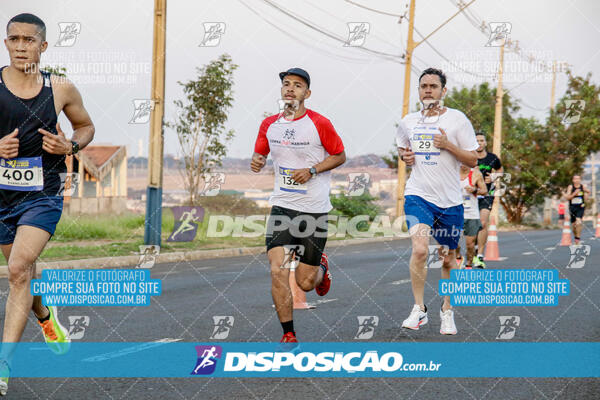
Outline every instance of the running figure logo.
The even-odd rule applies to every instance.
[[[175,220],[175,224],[172,233],[167,240],[169,242],[186,242],[193,241],[197,233],[198,223],[202,221],[204,216],[204,208],[199,206],[189,207],[191,206],[177,206],[175,207],[171,207]]]
[[[449,247],[445,245],[441,246],[442,245],[429,245],[428,247],[429,251],[426,266],[429,269],[437,269],[442,268],[443,262],[443,257],[440,256],[439,249],[442,248],[442,254],[444,255],[448,254]]]
[[[291,141],[295,141],[295,129],[286,129],[283,135],[281,143],[284,145],[289,145],[293,142]]]
[[[154,101],[150,99],[133,99],[134,109],[134,114],[128,124],[144,124],[149,123],[150,113],[154,108]]]
[[[69,334],[70,338],[75,340],[83,338],[85,333],[86,328],[89,327],[89,323],[90,319],[89,316],[69,316]]]
[[[422,116],[419,121],[419,123],[426,124],[436,124],[439,120],[441,111],[444,107],[444,103],[443,99],[423,99],[419,104],[420,111],[423,111]]]
[[[70,47],[74,45],[76,41],[77,37],[81,32],[81,24],[78,22],[62,22],[58,24],[60,32],[59,37],[54,47]]]
[[[489,22],[490,36],[488,41],[485,46],[488,47],[496,47],[504,45],[507,41],[513,25],[509,22]]]
[[[151,268],[154,266],[156,259],[160,253],[160,246],[154,245],[139,245],[140,253],[140,257],[137,268]]]
[[[585,100],[576,100],[570,99],[565,101],[565,106],[566,108],[564,116],[562,120],[563,124],[571,124],[576,123],[579,121],[585,107]]]
[[[491,173],[490,176],[493,182],[492,188],[489,194],[494,197],[502,197],[506,192],[507,186],[511,181],[511,173]]]
[[[363,195],[369,184],[370,180],[370,173],[349,173],[348,175],[349,179],[349,183],[347,191],[347,196],[359,196]]]
[[[356,334],[354,338],[363,340],[372,338],[375,331],[375,329],[378,325],[379,320],[378,316],[357,316],[359,326]]]
[[[225,28],[226,26],[224,22],[207,22],[203,23],[204,29],[204,38],[198,47],[214,47],[219,45],[222,36],[225,32]]]
[[[500,329],[496,339],[501,340],[509,340],[514,338],[516,332],[516,328],[520,326],[520,316],[499,316],[500,324]]]
[[[77,189],[79,184],[79,173],[59,173],[61,185],[59,189],[58,196],[63,196],[68,197],[73,195]]]
[[[570,269],[576,269],[583,268],[586,262],[587,257],[591,254],[591,246],[589,245],[569,245],[570,253],[570,258],[569,262],[566,267]]]
[[[211,374],[215,371],[217,364],[217,359],[220,359],[222,355],[222,346],[208,346],[204,345],[202,346],[195,346],[198,357],[196,365],[191,375],[207,375]]]
[[[347,23],[349,32],[348,39],[344,44],[344,46],[351,47],[359,47],[364,45],[367,35],[370,31],[370,23],[366,22],[351,22]]]
[[[234,316],[213,316],[214,328],[212,333],[210,339],[222,340],[227,338],[234,323]]]
[[[284,245],[284,261],[280,268],[294,269],[299,264],[300,258],[304,253],[305,247],[302,245]]]
[[[215,196],[219,193],[221,189],[221,185],[225,183],[225,174],[220,172],[218,173],[204,173],[204,180],[205,184],[202,193],[203,196]]]

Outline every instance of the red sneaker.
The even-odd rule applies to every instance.
[[[322,282],[315,288],[316,293],[320,296],[326,295],[330,289],[332,276],[329,270],[328,265],[328,261],[327,257],[325,253],[322,254],[320,265],[325,267],[325,272],[323,276]]]
[[[296,337],[294,332],[288,332],[284,334],[280,342],[281,343],[298,343],[298,341]]]
[[[284,334],[281,340],[279,346],[278,344],[275,350],[277,352],[289,352],[298,353],[300,349],[299,343],[294,332],[289,332]]]

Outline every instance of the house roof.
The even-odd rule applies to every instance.
[[[81,150],[75,157],[81,162],[87,171],[98,180],[102,180],[109,173],[113,166],[122,160],[126,157],[126,146],[98,145],[90,145]]]

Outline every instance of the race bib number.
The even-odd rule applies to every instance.
[[[38,191],[43,189],[44,184],[42,162],[41,156],[28,158],[18,158],[9,160],[5,159],[0,159],[0,189],[14,190],[19,191]]]
[[[434,138],[436,134],[439,134],[439,130],[437,128],[425,127],[421,127],[417,126],[413,131],[411,139],[411,147],[416,156],[424,156],[425,160],[431,160],[432,156],[440,156],[440,150],[434,146]]]
[[[471,199],[470,195],[463,195],[463,206],[466,210],[467,209],[471,208]]]
[[[307,194],[307,184],[301,184],[293,180],[292,176],[295,170],[293,169],[283,167],[279,167],[279,174],[278,178],[280,190],[287,192],[291,192],[303,194]]]
[[[571,200],[571,204],[573,204],[577,205],[582,204],[582,198],[580,197],[576,197]]]

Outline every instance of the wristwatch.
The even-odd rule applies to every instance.
[[[72,150],[71,154],[73,155],[79,152],[79,144],[76,142],[72,140],[71,139],[72,146]]]
[[[317,169],[315,167],[311,167],[309,171],[313,178],[317,175]]]

